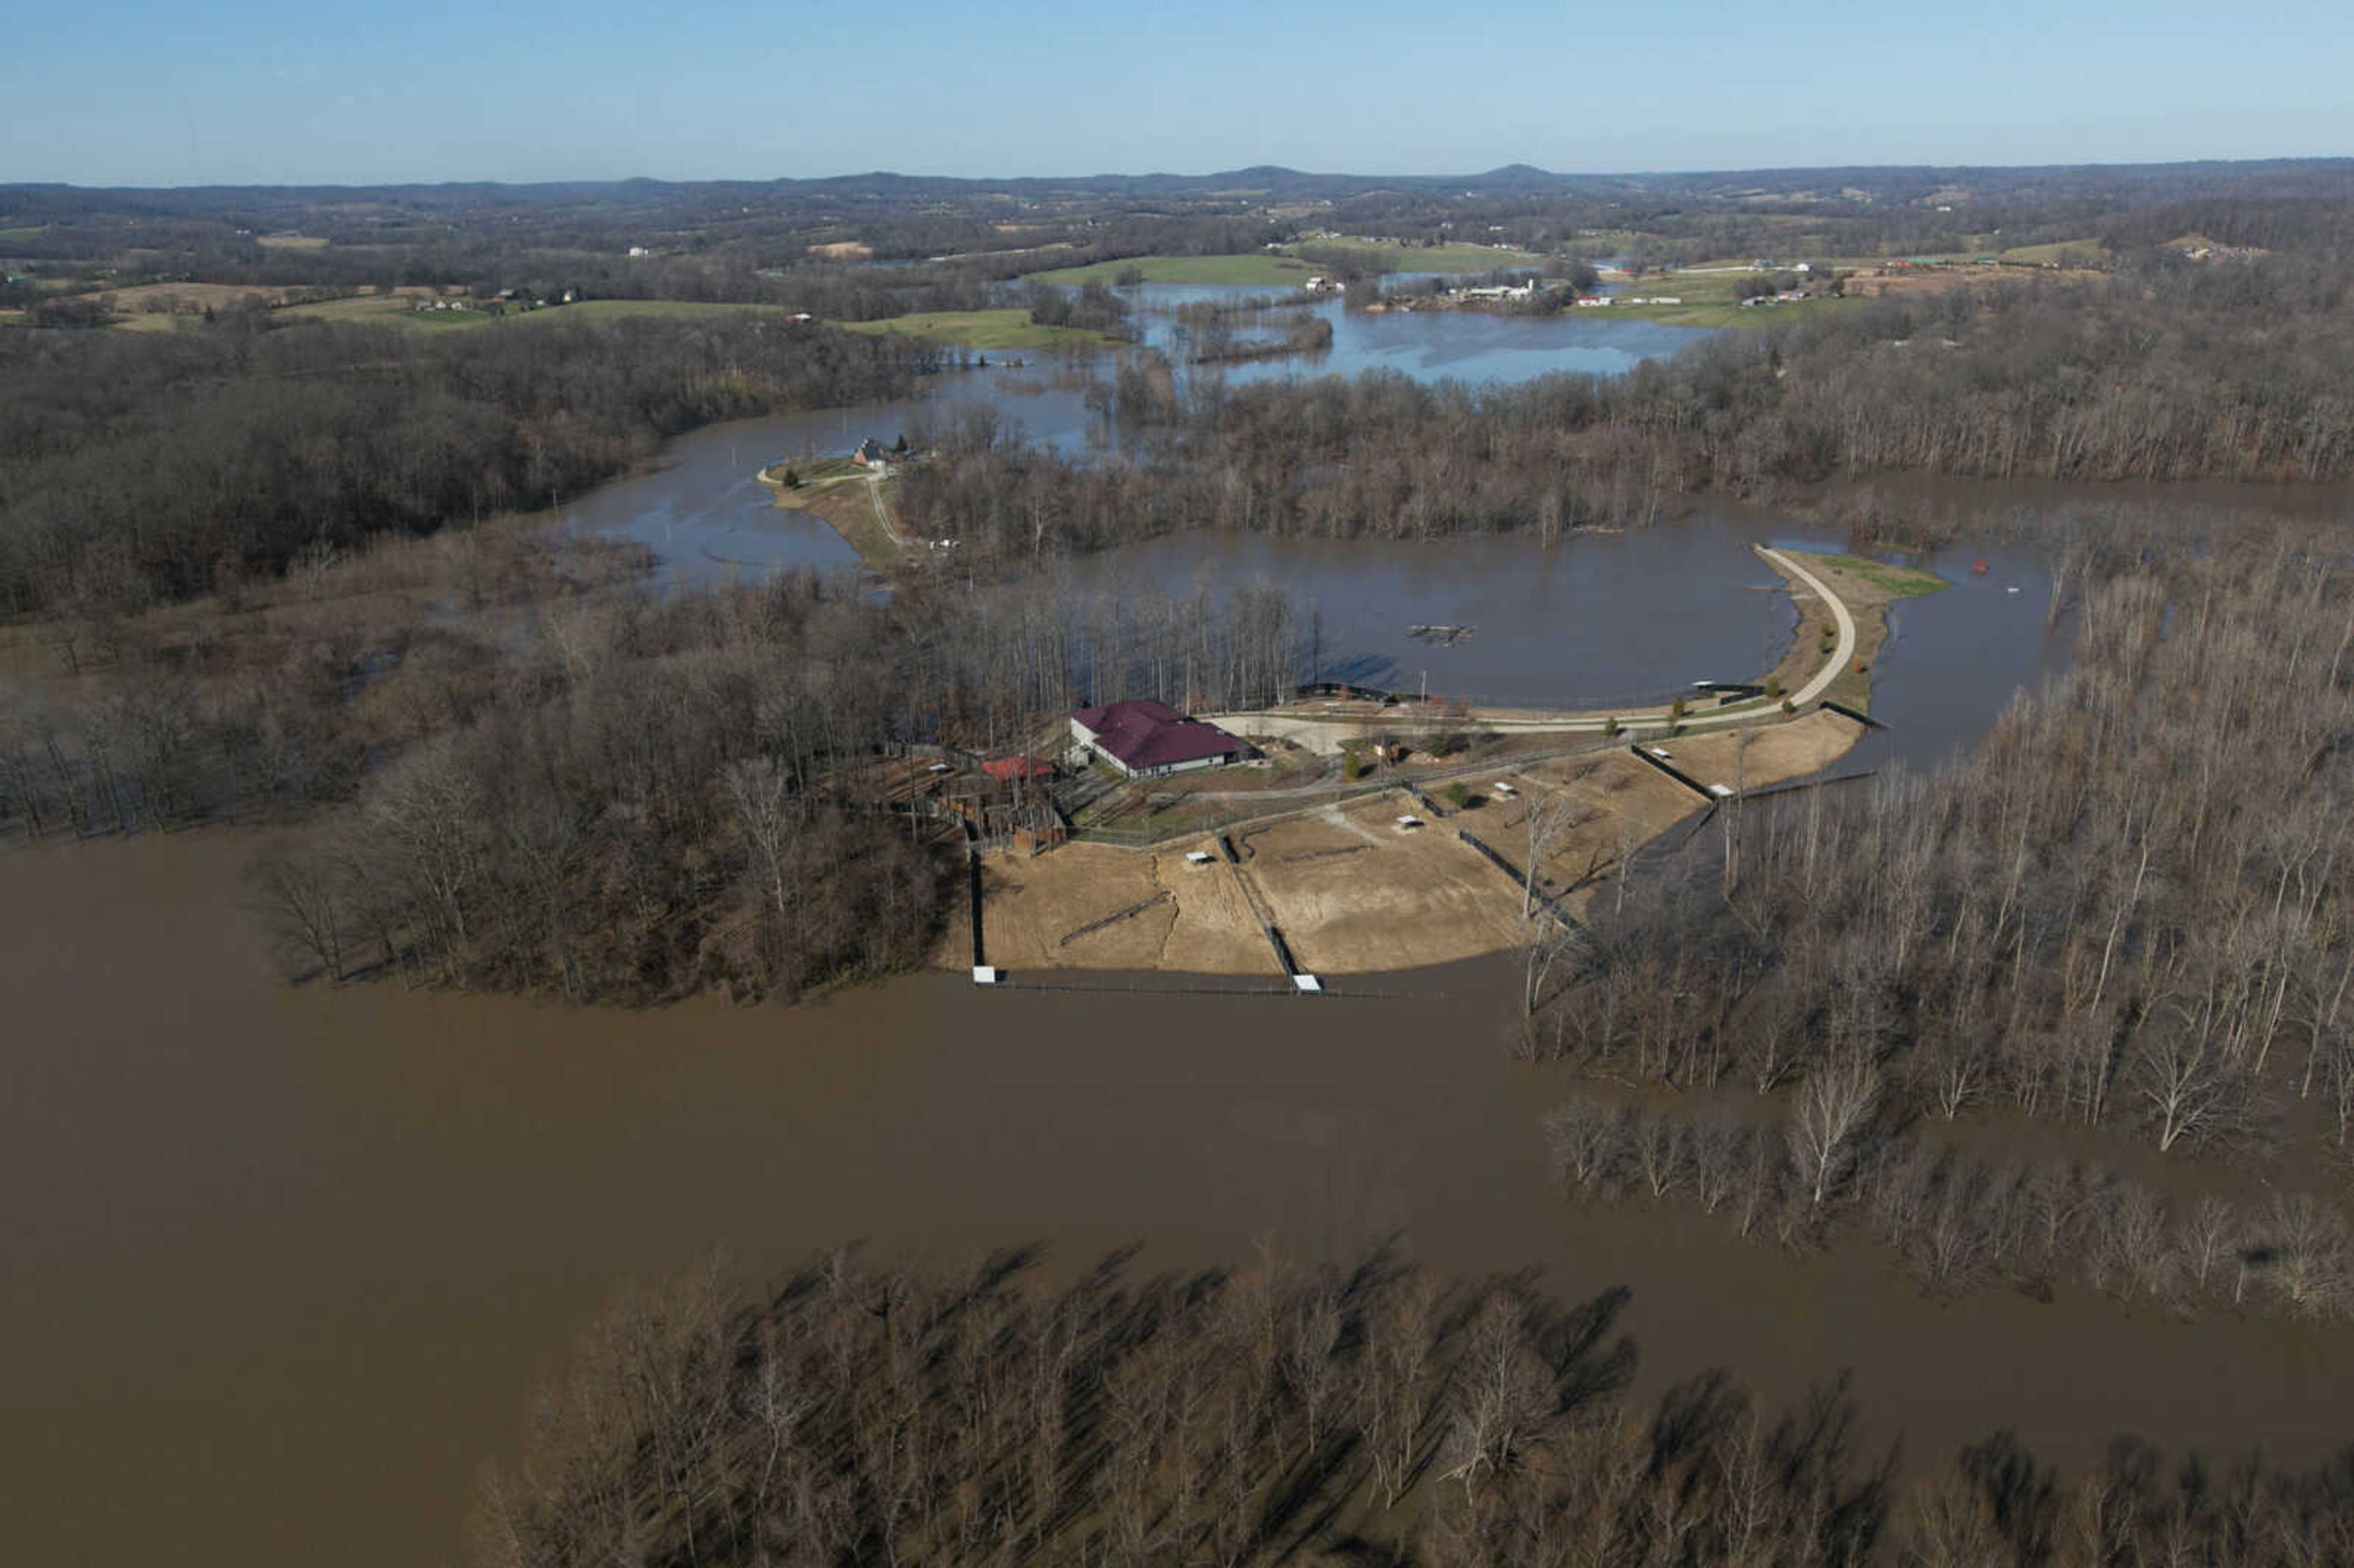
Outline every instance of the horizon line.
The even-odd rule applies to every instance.
[[[955,175],[877,168],[811,175],[663,176],[648,175],[586,175],[521,180],[426,176],[361,181],[217,180],[156,185],[84,183],[71,180],[0,176],[0,189],[65,190],[96,193],[236,190],[349,190],[474,187],[527,189],[557,186],[650,185],[673,186],[817,185],[887,179],[971,185],[1211,180],[1242,175],[1281,175],[1305,180],[1436,183],[1486,180],[1505,175],[1563,180],[1599,180],[1808,174],[1846,171],[2013,174],[2071,170],[2192,168],[2295,164],[2354,164],[2354,154],[2334,153],[2255,156],[2005,163],[1860,162],[1833,164],[1598,170],[1555,170],[1517,161],[1470,171],[1432,173],[1316,171],[1278,164],[1257,164],[1195,172],[1161,170],[1075,173]]]

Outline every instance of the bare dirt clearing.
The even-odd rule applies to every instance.
[[[1241,835],[1244,867],[1301,969],[1321,975],[1396,970],[1508,948],[1520,939],[1518,899],[1509,877],[1467,845],[1444,822],[1426,820],[1420,828],[1400,828],[1402,815],[1427,816],[1401,790],[1273,824]]]
[[[1039,857],[999,856],[983,863],[985,960],[1013,974],[1048,969],[1155,970],[1280,977],[1272,952],[1225,863],[1218,857],[1206,863],[1188,863],[1185,853],[1204,849],[1204,842],[1187,841],[1150,853],[1087,843],[1067,844]],[[952,938],[941,954],[947,967],[962,967],[970,938]]]
[[[1490,786],[1479,791],[1482,803],[1456,821],[1516,866],[1527,863],[1531,820],[1565,793],[1569,802],[1551,822],[1536,874],[1540,889],[1578,912],[1621,863],[1639,847],[1709,808],[1703,796],[1625,750],[1566,758],[1497,775],[1513,792],[1508,796]],[[1864,727],[1839,715],[1819,712],[1784,725],[1650,742],[1670,751],[1671,765],[1706,785],[1721,783],[1739,792],[1819,772],[1852,747]]]
[[[1469,809],[1440,812],[1421,806],[1403,789],[1324,804],[1232,831],[1242,876],[1304,970],[1328,976],[1405,969],[1509,949],[1523,939],[1516,880],[1462,840],[1469,833],[1514,867],[1526,864],[1531,817],[1565,792],[1571,801],[1548,835],[1537,878],[1542,891],[1578,907],[1634,850],[1708,809],[1709,799],[1619,747],[1517,767],[1500,762],[1492,779],[1472,784]],[[1213,837],[1178,839],[1152,853],[1074,842],[1035,857],[996,857],[984,862],[984,960],[1007,971],[1080,969],[1274,976],[1273,953]],[[1827,767],[1853,746],[1864,726],[1820,711],[1784,724],[1643,743],[1667,747],[1674,766],[1701,782],[1739,791],[1798,778]],[[942,967],[963,968],[971,944],[961,923],[938,949]],[[1189,851],[1212,854],[1207,864],[1188,863]]]

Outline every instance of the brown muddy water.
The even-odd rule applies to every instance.
[[[800,1008],[578,1011],[373,987],[281,989],[237,906],[249,837],[212,833],[0,853],[0,1512],[16,1562],[419,1565],[456,1560],[479,1461],[511,1449],[531,1391],[612,1291],[723,1250],[739,1269],[761,1272],[841,1239],[949,1259],[1036,1237],[1066,1266],[1140,1239],[1146,1266],[1243,1258],[1262,1232],[1296,1256],[1343,1255],[1389,1235],[1433,1266],[1469,1274],[1533,1266],[1564,1294],[1628,1285],[1645,1391],[1720,1362],[1776,1398],[1851,1367],[1876,1440],[1900,1436],[1918,1461],[2007,1424],[2048,1458],[2086,1464],[2114,1431],[2309,1464],[2354,1435],[2354,1340],[2274,1321],[2178,1323],[2072,1292],[2050,1307],[2000,1293],[1933,1305],[1861,1250],[1801,1266],[1676,1210],[1573,1211],[1549,1190],[1537,1120],[1558,1081],[1502,1054],[1510,960],[1382,978],[1380,1000],[977,991],[949,976],[922,975]]]

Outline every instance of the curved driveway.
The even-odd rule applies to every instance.
[[[1790,699],[1794,705],[1802,705],[1819,697],[1852,662],[1857,643],[1857,632],[1853,618],[1847,607],[1819,577],[1781,551],[1759,546],[1756,552],[1803,581],[1832,609],[1837,630],[1837,643],[1833,656]]]
[[[1830,606],[1837,637],[1832,655],[1787,699],[1795,708],[1819,699],[1853,660],[1858,640],[1856,622],[1848,608],[1821,579],[1786,553],[1759,545],[1755,552]],[[1249,711],[1203,716],[1233,731],[1279,736],[1320,751],[1339,749],[1337,740],[1363,730],[1363,720]],[[1481,718],[1480,727],[1492,731],[1517,734],[1600,734],[1612,722],[1609,716],[1596,715],[1534,719]],[[1760,698],[1745,700],[1724,708],[1688,714],[1679,722],[1687,732],[1747,722],[1765,716],[1780,703]],[[1616,722],[1628,730],[1671,722],[1668,708],[1617,714]],[[1344,734],[1336,736],[1336,726],[1346,726]]]

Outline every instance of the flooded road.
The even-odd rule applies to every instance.
[[[1140,1239],[1147,1266],[1240,1257],[1263,1231],[1297,1255],[1337,1256],[1391,1235],[1434,1266],[1472,1274],[1535,1265],[1564,1293],[1628,1284],[1645,1390],[1721,1362],[1777,1398],[1851,1366],[1876,1440],[1903,1434],[1915,1460],[2008,1424],[2046,1457],[2085,1464],[2115,1429],[2308,1464],[2353,1434],[2354,1361],[2345,1332],[2216,1319],[2188,1326],[2068,1291],[2052,1307],[1994,1292],[1948,1306],[1925,1301],[1868,1251],[1798,1265],[1682,1209],[1577,1211],[1550,1191],[1536,1116],[1561,1093],[1557,1078],[1504,1056],[1510,959],[1382,979],[1381,1000],[979,992],[949,976],[921,975],[800,1008],[579,1011],[375,987],[280,989],[237,906],[249,837],[224,832],[0,853],[0,995],[7,999],[0,1117],[0,1511],[25,1562],[411,1565],[454,1560],[476,1464],[511,1445],[533,1386],[619,1283],[683,1269],[716,1248],[755,1273],[840,1240],[951,1258],[1034,1237],[1066,1267]]]

